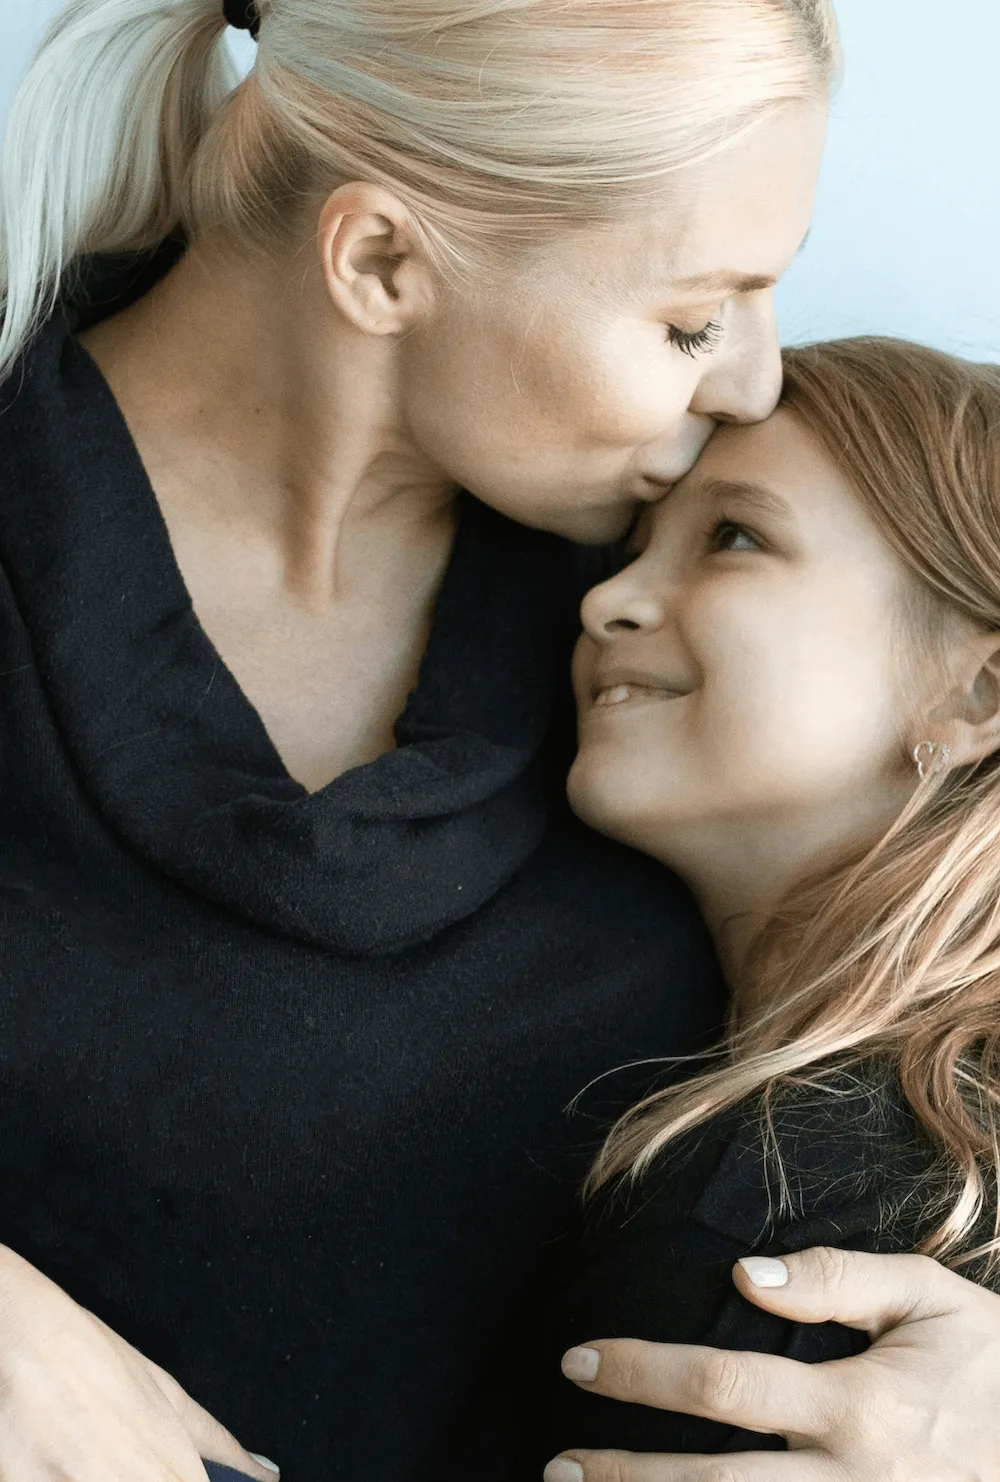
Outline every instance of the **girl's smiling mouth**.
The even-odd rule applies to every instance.
[[[675,685],[660,677],[636,671],[615,670],[595,677],[591,687],[591,708],[612,708],[631,702],[679,698],[684,692]]]

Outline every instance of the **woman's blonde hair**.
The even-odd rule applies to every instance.
[[[260,0],[259,50],[254,68],[240,86],[226,46],[222,0],[69,0],[49,28],[10,107],[0,169],[0,380],[55,302],[66,272],[81,254],[145,250],[176,230],[190,240],[221,229],[249,252],[283,247],[300,212],[348,179],[386,184],[409,206],[436,265],[457,272],[480,252],[530,242],[568,222],[595,223],[645,208],[670,173],[714,153],[781,104],[822,95],[836,66],[836,35],[830,0]]]
[[[889,832],[873,848],[796,886],[757,936],[742,981],[761,1009],[741,1016],[738,992],[721,1064],[648,1098],[617,1124],[591,1175],[591,1189],[628,1169],[637,1175],[674,1138],[744,1100],[760,1106],[762,1134],[785,1202],[789,1193],[774,1132],[774,1109],[807,1086],[841,1095],[850,1084],[843,1071],[864,1061],[888,1071],[939,1151],[938,1174],[919,1190],[930,1222],[921,1250],[959,1266],[974,1260],[990,1275],[1000,1267],[1000,1144],[1000,754],[980,763],[926,776]],[[944,636],[958,617],[1000,637],[1000,366],[975,365],[902,341],[860,338],[786,352],[783,402],[828,451],[913,577],[914,602],[907,612],[902,661],[931,677],[943,672]],[[969,1246],[985,1214],[993,1236]]]

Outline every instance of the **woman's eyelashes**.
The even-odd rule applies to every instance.
[[[702,330],[692,332],[684,330],[674,325],[667,325],[667,340],[683,353],[693,358],[700,353],[711,354],[717,347],[723,334],[723,325],[717,321],[710,321]]]

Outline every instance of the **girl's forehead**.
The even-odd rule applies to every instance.
[[[691,471],[678,487],[699,488],[714,484],[750,487],[772,491],[775,497],[794,498],[794,489],[803,484],[803,473],[813,476],[820,472],[842,483],[837,470],[822,446],[794,414],[780,407],[763,421],[741,425],[723,424],[717,427]]]
[[[666,529],[675,518],[697,514],[709,506],[726,505],[745,518],[765,520],[770,529],[813,526],[829,531],[832,539],[843,540],[846,535],[882,541],[872,519],[824,446],[789,409],[780,408],[763,422],[743,426],[723,425],[716,430],[691,472],[650,511],[649,530]]]

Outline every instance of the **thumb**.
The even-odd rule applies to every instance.
[[[187,1393],[172,1376],[148,1359],[144,1358],[146,1368],[177,1414],[193,1445],[202,1459],[223,1464],[260,1482],[276,1482],[280,1474],[277,1465],[244,1449],[230,1432],[195,1401]]]
[[[832,1321],[865,1331],[874,1339],[905,1322],[943,1316],[959,1308],[966,1282],[926,1256],[902,1254],[880,1255],[828,1247],[815,1247],[778,1258],[752,1256],[740,1260],[733,1268],[733,1279],[741,1294],[756,1305],[795,1321],[809,1323]]]

